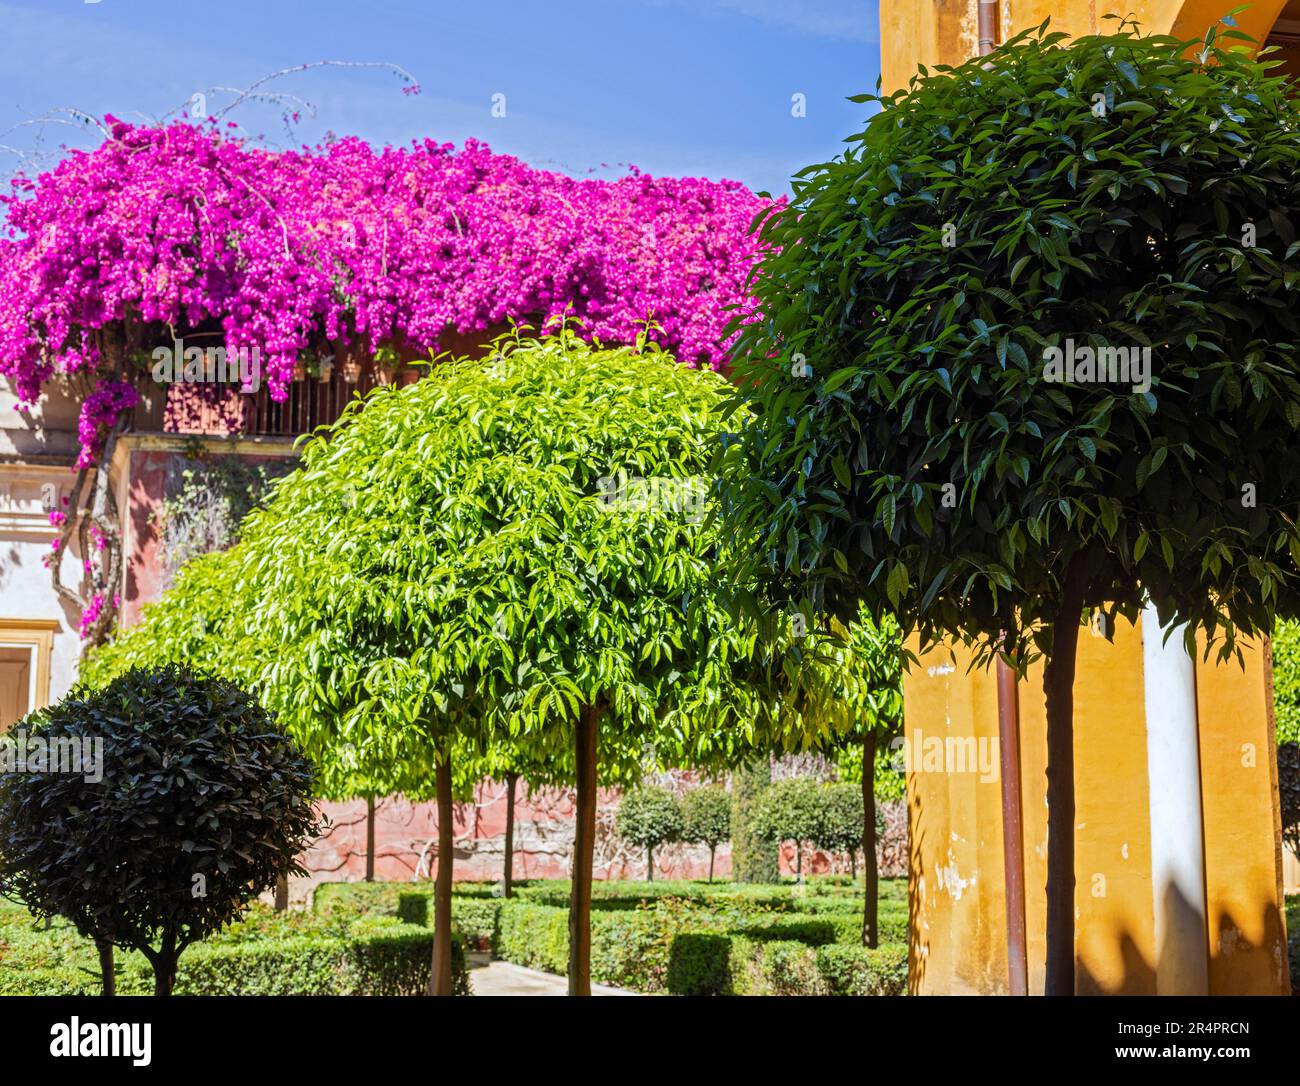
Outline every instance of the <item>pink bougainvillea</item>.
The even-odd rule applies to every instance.
[[[8,237],[0,240],[0,369],[30,402],[54,373],[80,373],[92,381],[79,424],[85,464],[95,459],[107,425],[134,402],[141,352],[193,329],[216,333],[230,348],[258,347],[272,396],[283,397],[301,352],[352,344],[436,350],[449,329],[468,334],[511,319],[542,320],[569,311],[584,323],[584,334],[611,342],[631,342],[648,319],[662,328],[655,336],[688,364],[718,367],[726,360],[728,322],[746,302],[745,280],[758,254],[750,223],[767,204],[737,182],[656,178],[635,171],[616,181],[577,179],[532,167],[471,140],[461,150],[431,141],[377,152],[358,138],[295,152],[270,152],[220,135],[213,126],[180,122],[164,127],[135,127],[108,117],[112,136],[93,152],[73,152],[50,173],[16,182],[8,203]]]

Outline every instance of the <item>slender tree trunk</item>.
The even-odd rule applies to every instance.
[[[716,844],[710,845],[710,861],[708,881],[711,885],[714,875],[715,856],[716,850]]]
[[[504,872],[504,897],[508,899],[512,897],[515,808],[516,790],[519,774],[515,773],[507,773],[507,805],[505,839]]]
[[[277,876],[274,893],[274,902],[273,907],[275,912],[283,912],[287,910],[288,906],[289,893],[288,878],[286,874]]]
[[[878,907],[879,875],[876,852],[876,806],[874,792],[874,768],[877,736],[874,730],[868,730],[863,738],[863,757],[862,790],[864,809],[862,844],[864,855],[864,905],[862,939],[864,945],[871,948],[878,947]]]
[[[116,992],[113,945],[109,942],[102,940],[96,940],[98,954],[102,980],[102,995],[107,996],[114,996]]]
[[[375,801],[373,796],[368,796],[367,800],[366,831],[366,862],[365,881],[374,883],[375,873]]]
[[[596,805],[596,766],[598,711],[595,706],[585,706],[581,711],[575,738],[577,801],[572,885],[569,918],[570,947],[568,977],[568,995],[573,996],[590,996],[590,932],[591,886],[593,867]]]
[[[171,996],[174,989],[178,955],[176,948],[177,937],[174,930],[165,929],[159,951],[152,961],[155,974],[155,996]]]
[[[452,958],[451,906],[453,867],[454,862],[452,792],[452,774],[449,752],[439,757],[435,769],[438,829],[438,865],[435,885],[434,906],[434,939],[429,994],[435,996],[451,996],[453,992]]]
[[[155,996],[171,996],[174,987],[175,973],[175,963],[161,958],[155,966]]]
[[[1071,559],[1062,588],[1061,605],[1053,623],[1052,648],[1044,673],[1047,726],[1047,771],[1048,836],[1045,994],[1051,995],[1075,995],[1074,909],[1075,903],[1073,696],[1078,636],[1087,578],[1086,556],[1080,552]]]
[[[647,882],[653,882],[653,849],[651,846],[647,846]]]
[[[800,840],[795,840],[796,876],[796,881],[802,881],[802,849]]]

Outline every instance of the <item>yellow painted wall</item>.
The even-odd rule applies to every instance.
[[[1285,994],[1289,992],[1282,897],[1281,825],[1270,682],[1266,676],[1266,647],[1252,642],[1244,653],[1245,673],[1234,663],[1221,665],[1197,659],[1197,686],[1210,956],[1211,993]]]
[[[880,0],[882,81],[887,92],[904,86],[920,65],[959,64],[978,52],[977,0]],[[1145,31],[1173,34],[1186,38],[1196,38],[1235,5],[1223,0],[1002,0],[1002,39],[1024,29],[1036,27],[1050,16],[1052,28],[1075,36],[1105,31],[1109,24],[1102,21],[1105,14],[1133,15]],[[1287,0],[1257,0],[1236,18],[1241,30],[1262,42]]]
[[[968,672],[969,652],[944,648],[927,653],[904,679],[909,821],[911,833],[912,990],[917,993],[1001,993],[1007,988],[1000,782],[924,760],[929,740],[981,740],[997,751],[997,693],[993,670]],[[1112,642],[1084,630],[1080,636],[1075,697],[1076,863],[1076,987],[1079,994],[1155,994],[1157,989],[1141,627],[1121,622]],[[1289,991],[1283,923],[1276,778],[1263,645],[1249,643],[1246,668],[1202,662],[1197,667],[1211,994],[1284,994]],[[1046,719],[1040,663],[1019,687],[1029,991],[1041,994],[1044,985],[1047,833],[1046,784]]]
[[[995,773],[989,782],[978,772],[950,773],[948,751],[969,750],[970,740],[976,743],[976,766],[980,741],[996,755],[997,721],[996,681],[991,672],[966,673],[967,656],[954,665],[947,650],[937,650],[924,657],[904,685],[908,766],[907,785],[911,866],[909,885],[911,918],[910,985],[912,992],[980,993],[1005,987],[1005,921],[999,784]],[[940,761],[931,760],[938,742]]]

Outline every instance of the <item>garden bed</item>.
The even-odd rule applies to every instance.
[[[427,989],[432,952],[432,931],[380,915],[326,918],[308,913],[275,914],[259,904],[240,921],[181,955],[174,994],[213,995],[420,995]],[[55,919],[47,930],[18,905],[0,901],[0,995],[96,995],[103,991],[96,949],[63,919]],[[153,972],[141,954],[116,952],[118,994],[152,994]],[[470,994],[462,943],[457,940],[453,948],[453,971],[457,994]]]
[[[645,993],[690,994],[903,994],[907,984],[907,905],[905,880],[882,880],[880,906],[881,947],[872,950],[860,946],[862,896],[847,877],[825,876],[797,884],[752,885],[674,881],[653,883],[621,881],[599,882],[593,885],[592,981]],[[559,879],[518,883],[512,900],[502,899],[493,883],[457,883],[453,896],[453,919],[464,944],[516,964],[563,975],[568,964],[568,883]],[[396,917],[398,912],[415,921],[427,920],[430,908],[428,884],[392,883],[325,884],[317,889],[313,907],[319,916]]]

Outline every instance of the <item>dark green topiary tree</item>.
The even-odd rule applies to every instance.
[[[20,725],[29,749],[38,737],[48,748],[82,752],[82,773],[54,765],[0,774],[0,893],[26,905],[36,917],[63,916],[97,944],[140,950],[155,969],[155,994],[170,995],[180,953],[236,918],[251,898],[274,885],[279,874],[301,872],[296,858],[317,831],[310,767],[268,714],[238,686],[171,667],[130,671],[99,691],[76,689],[56,706],[38,711]]]
[[[647,857],[647,881],[653,881],[653,851],[660,845],[681,839],[682,817],[680,804],[675,795],[666,788],[648,785],[641,785],[630,790],[623,796],[616,814],[616,832],[626,840],[645,849]]]
[[[716,849],[722,842],[729,839],[731,831],[731,798],[723,787],[709,786],[694,789],[686,793],[681,803],[681,839],[687,842],[707,845],[710,851],[709,882],[713,879]]]
[[[1022,668],[1037,653],[1047,657],[1049,851],[1046,991],[1074,993],[1073,686],[1078,628],[1086,607],[1134,616],[1149,596],[1162,620],[1216,637],[1226,659],[1240,634],[1271,631],[1275,612],[1295,612],[1299,553],[1300,457],[1279,455],[1295,444],[1300,423],[1300,331],[1294,298],[1300,278],[1300,100],[1262,64],[1222,46],[1213,29],[1202,44],[1121,31],[1067,42],[1043,26],[982,59],[915,78],[908,90],[878,99],[882,107],[839,160],[804,170],[788,206],[765,220],[761,237],[777,249],[753,283],[762,317],[742,330],[737,376],[756,421],[726,454],[739,496],[733,536],[755,555],[770,598],[849,620],[892,612],[925,646],[955,635]]]

